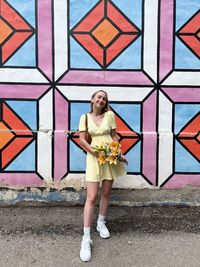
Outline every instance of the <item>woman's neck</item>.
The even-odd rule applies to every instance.
[[[97,109],[93,108],[92,114],[97,117],[97,116],[101,116],[103,114],[102,109]]]

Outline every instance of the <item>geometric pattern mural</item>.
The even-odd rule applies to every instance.
[[[110,109],[114,112],[117,123],[117,129],[123,152],[129,161],[127,177],[116,180],[115,187],[148,187],[181,188],[187,185],[200,186],[200,11],[199,0],[155,0],[87,0],[83,1],[69,0],[0,0],[0,169],[0,184],[8,186],[44,186],[62,182],[69,186],[82,185],[85,168],[85,153],[80,144],[76,131],[78,126],[80,115],[89,111],[89,104],[92,93],[100,88],[108,92],[110,103]]]

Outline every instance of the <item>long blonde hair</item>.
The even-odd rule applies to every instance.
[[[108,97],[107,92],[106,92],[103,90],[99,90],[95,92],[94,92],[92,96],[91,97],[92,100],[96,95],[97,93],[101,92],[105,93],[106,97],[107,100],[105,105],[102,110],[102,114],[108,111],[109,105]],[[93,104],[91,101],[91,106],[90,113],[94,112],[93,111]]]

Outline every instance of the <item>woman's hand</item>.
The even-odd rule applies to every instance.
[[[121,162],[123,162],[127,164],[128,166],[128,161],[127,160],[123,154],[119,154],[118,160]]]

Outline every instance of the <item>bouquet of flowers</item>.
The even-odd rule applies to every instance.
[[[114,141],[110,143],[105,143],[99,146],[97,146],[93,147],[93,148],[98,155],[97,157],[98,163],[102,165],[106,163],[107,161],[110,164],[117,164],[117,161],[121,154],[121,149],[120,151],[121,144],[120,146],[119,142],[114,142]]]

